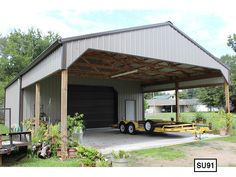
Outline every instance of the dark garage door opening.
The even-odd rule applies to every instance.
[[[86,128],[93,128],[108,127],[112,125],[113,123],[117,123],[118,119],[117,112],[118,111],[117,106],[117,93],[112,87],[96,86],[91,86],[73,85],[69,85],[68,90],[68,114],[72,115],[77,112],[79,113],[83,113],[84,115],[84,119]]]

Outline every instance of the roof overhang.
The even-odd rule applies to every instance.
[[[8,87],[18,79],[26,75],[31,70],[36,70],[40,62],[49,58],[52,53],[62,46],[63,50],[60,54],[61,66],[59,69],[65,69],[69,68],[69,72],[79,74],[80,77],[97,77],[102,79],[121,74],[123,76],[113,79],[136,80],[142,84],[144,91],[168,89],[174,89],[173,84],[179,81],[179,87],[183,88],[199,86],[204,84],[198,84],[204,79],[215,78],[210,80],[215,82],[209,85],[221,84],[223,80],[229,83],[229,68],[222,63],[214,56],[198,44],[177,28],[170,22],[155,24],[129,28],[85,35],[57,40],[39,56],[11,82],[6,86]],[[47,75],[51,75],[54,71],[47,73]],[[37,77],[41,79],[48,76]],[[28,84],[35,82],[30,80]],[[83,68],[86,72],[82,72]],[[134,72],[131,71],[138,70]]]

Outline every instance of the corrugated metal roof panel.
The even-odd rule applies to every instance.
[[[60,46],[65,43],[67,44],[67,67],[68,67],[83,54],[86,50],[90,48],[134,55],[146,57],[154,59],[160,59],[166,61],[190,64],[209,68],[213,68],[221,70],[222,74],[229,83],[229,68],[223,64],[213,55],[190,38],[170,22],[164,22],[166,23],[161,23],[136,27],[115,30],[104,32],[85,35],[69,38],[62,39],[55,42],[38,57],[11,82],[9,83],[7,87],[17,80],[21,76],[25,75],[30,70],[43,60],[48,58],[48,56]]]

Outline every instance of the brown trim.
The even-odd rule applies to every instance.
[[[179,89],[178,91],[179,87],[178,89],[178,84],[176,81],[175,86],[175,96],[176,110],[176,122],[179,122],[179,115],[180,111],[179,102]]]
[[[225,98],[225,111],[226,113],[230,113],[230,106],[229,91],[229,85],[225,80],[224,84],[224,88]]]
[[[218,84],[213,84],[199,85],[195,86],[183,87],[179,87],[179,89],[185,89],[198,88],[207,87],[222,86],[222,83]],[[157,92],[162,91],[174,90],[176,88],[172,88],[170,89],[165,89],[157,90],[143,91],[143,93]]]
[[[4,88],[4,106],[3,104],[4,112],[4,117],[5,121],[4,119],[4,124],[6,124],[5,119],[6,121],[6,110],[5,112],[6,106],[6,88]]]
[[[21,128],[22,130],[23,126],[22,128],[23,114],[23,96],[22,81],[22,77],[19,78],[20,82],[20,86],[18,87],[20,87],[19,92],[19,125]]]
[[[207,74],[207,77],[206,75],[198,76],[194,76],[186,78],[180,79],[177,80],[177,79],[170,80],[170,78],[168,81],[158,82],[154,82],[150,84],[141,84],[141,86],[149,86],[158,85],[169,84],[177,82],[191,81],[203,79],[206,79],[218,77],[222,77],[224,76],[218,73],[210,73],[212,74]]]
[[[40,88],[40,84],[38,81],[35,85],[35,129],[37,130],[39,128],[40,114],[40,103],[41,105],[40,101],[41,103],[40,98],[40,91],[41,93]]]
[[[145,115],[144,102],[144,93],[142,93],[142,112],[143,110],[142,116],[142,120],[145,120]]]

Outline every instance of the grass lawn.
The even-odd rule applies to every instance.
[[[194,158],[203,157],[214,157],[218,159],[219,166],[236,166],[236,153],[235,155],[236,149],[236,136],[230,136],[228,137],[216,138],[214,139],[197,141],[189,143],[158,148],[147,149],[135,151],[131,152],[131,156],[129,160],[129,166],[140,167],[160,166],[169,167],[174,167],[178,166],[180,167],[193,166]]]
[[[230,136],[228,137],[222,138],[221,141],[232,142],[232,143],[236,143],[236,136]]]
[[[5,125],[1,124],[0,125],[0,134],[8,133],[9,131],[9,130]]]
[[[220,166],[236,166],[236,161],[233,159],[236,159],[236,136],[228,136],[230,137],[225,137],[206,140],[196,141],[195,142],[172,146],[140,150],[131,152],[131,157],[129,160],[129,166],[192,166],[193,158],[201,157],[210,156],[218,158]],[[81,167],[83,163],[82,163],[81,159],[76,158],[72,159],[68,159],[64,161],[62,161],[56,157],[53,157],[48,159],[30,158],[25,158],[19,161],[14,160],[16,159],[7,158],[5,164],[6,166],[27,167]],[[173,113],[163,113],[151,116],[145,118],[152,119],[165,119],[167,120],[176,115]],[[195,113],[181,113],[182,119],[186,119],[190,121],[195,118]],[[7,133],[9,129],[2,124],[0,125],[0,133]],[[207,121],[211,119],[213,113],[203,113],[204,117]],[[236,123],[236,114],[234,114],[234,121],[233,125],[235,131]],[[187,121],[183,120],[181,121]]]
[[[185,157],[185,153],[179,150],[176,150],[172,147],[162,147],[160,148],[144,149],[145,150],[134,151],[131,153],[133,157],[134,155],[140,157],[138,158],[147,157],[151,157],[160,160],[174,160],[176,159]]]
[[[151,115],[144,117],[147,119],[158,119],[171,120],[172,117],[175,118],[175,113],[159,113],[157,114]],[[184,120],[191,121],[195,118],[196,114],[196,112],[183,112],[185,113],[180,113],[180,118]],[[214,113],[215,112],[203,112],[200,114],[202,114],[204,118],[208,119],[212,117]],[[234,112],[233,115],[236,120],[236,115]]]
[[[77,167],[81,166],[81,161],[80,163],[79,159],[74,158],[65,160],[66,161],[61,161],[61,160],[55,157],[54,157],[47,159],[31,158],[27,158],[18,162],[12,166],[21,167]]]
[[[211,112],[204,112],[200,113],[203,117],[204,118],[206,119],[207,123],[212,123],[214,133],[218,133],[217,129],[218,130],[219,130],[221,125],[215,121],[214,117],[215,116],[213,115],[217,113]],[[159,114],[150,115],[145,117],[145,119],[156,119],[167,120],[171,120],[171,118],[175,118],[175,113],[157,113]],[[192,122],[196,117],[197,112],[186,112],[184,113],[180,113],[180,121],[185,122]],[[236,134],[236,113],[231,113],[233,114],[232,132],[235,136]]]
[[[146,149],[135,151],[130,152],[131,156],[129,159],[129,166],[188,166],[192,166],[193,158],[204,156],[208,156],[210,152],[210,154],[217,157],[217,155],[222,154],[218,157],[220,166],[236,166],[236,161],[234,164],[234,156],[236,156],[235,152],[236,148],[236,136],[229,136],[231,137],[216,138],[214,139],[198,141],[184,144],[165,147]],[[11,161],[7,163],[6,162],[6,166],[24,167],[81,167],[81,163],[80,159],[69,159],[62,161],[55,157],[47,159],[31,158],[26,158],[18,162],[14,161],[15,162]],[[224,159],[220,159],[221,156]]]
[[[222,137],[211,139],[202,140],[202,142],[206,142],[217,141],[221,141],[225,142],[236,143],[236,135],[234,135],[232,136]],[[236,145],[235,146],[236,148]]]

